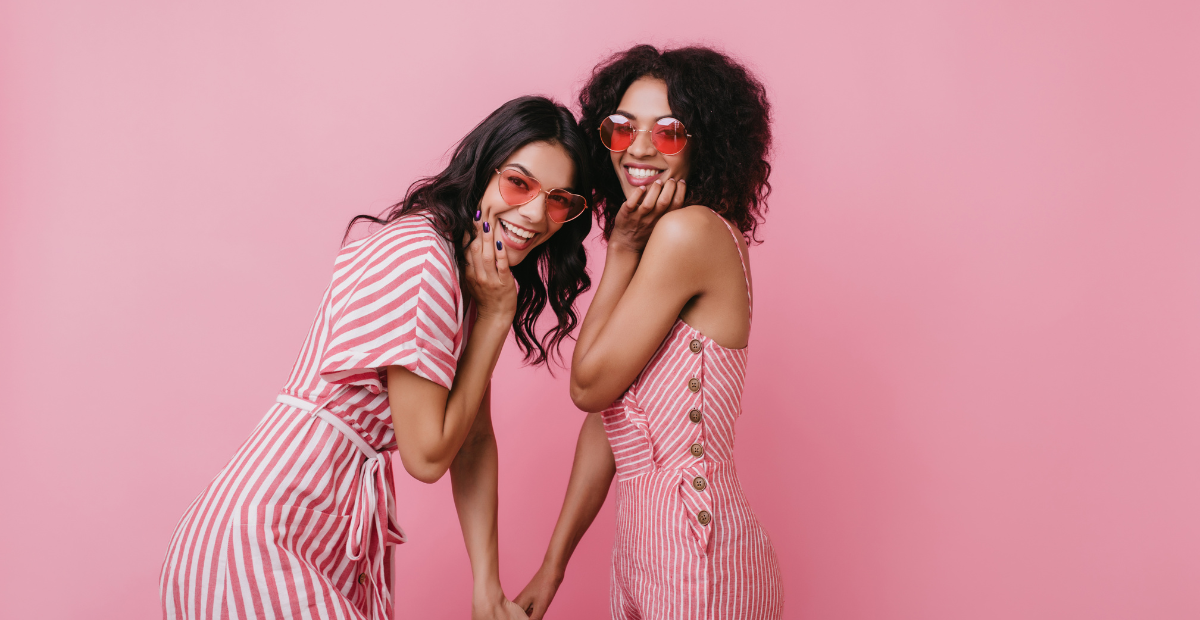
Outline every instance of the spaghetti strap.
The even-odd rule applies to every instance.
[[[746,284],[746,288],[749,306],[748,309],[748,316],[750,324],[752,324],[753,316],[753,299],[751,291],[751,286],[748,274],[748,270],[738,242],[738,234],[724,217],[717,214],[719,218],[725,225],[734,238],[736,248],[741,263]]]

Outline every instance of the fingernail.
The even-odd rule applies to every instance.
[[[682,179],[680,180],[679,181],[680,184],[684,184],[686,183],[685,180]]]
[[[483,225],[483,230],[485,233],[490,232],[490,227],[488,222],[484,222]]]
[[[674,181],[674,179],[672,178],[668,178],[668,181]]]
[[[655,182],[655,183],[660,185],[662,184],[662,180],[661,179],[657,179]]]
[[[474,217],[475,221],[479,221],[481,217],[481,210],[477,210]]]
[[[501,250],[503,249],[502,242],[500,241],[496,241],[496,246],[497,250]]]

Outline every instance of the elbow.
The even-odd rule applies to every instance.
[[[577,408],[588,413],[597,413],[603,411],[612,403],[613,399],[604,397],[604,395],[598,395],[594,389],[589,389],[572,380],[571,385],[571,398]]]
[[[405,469],[409,475],[423,483],[430,484],[435,483],[443,477],[448,470],[448,466],[437,462],[422,458],[414,459],[405,459],[402,454],[401,459]]]

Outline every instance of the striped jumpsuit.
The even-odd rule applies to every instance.
[[[405,542],[403,531],[396,525],[390,463],[384,452],[395,445],[386,381],[386,367],[396,364],[449,389],[464,341],[464,307],[453,249],[425,218],[412,215],[400,218],[362,240],[346,245],[336,258],[334,276],[288,380],[264,418],[226,466],[189,507],[175,530],[159,581],[165,619],[247,619],[300,618],[389,620],[392,616],[392,545]]]
[[[733,462],[735,422],[739,414],[748,349],[729,349],[720,346],[680,319],[630,388],[601,415],[617,466],[617,530],[614,544],[611,601],[612,618],[620,620],[680,620],[780,619],[783,603],[782,583],[774,549],[743,494]]]

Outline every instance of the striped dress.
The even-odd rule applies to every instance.
[[[464,341],[464,307],[453,250],[424,217],[407,215],[339,251],[331,283],[288,380],[270,410],[227,465],[188,508],[173,534],[159,582],[165,619],[233,618],[238,619],[301,618],[386,620],[392,618],[392,546],[405,541],[404,533],[395,522],[390,462],[385,453],[395,442],[386,382],[386,367],[396,364],[449,389]]]
[[[679,319],[656,353],[626,393],[602,414],[617,468],[617,530],[614,544],[611,601],[612,618],[623,620],[667,620],[780,619],[784,599],[777,559],[765,530],[759,524],[742,491],[733,462],[735,428],[744,383],[747,349],[723,348]]]

